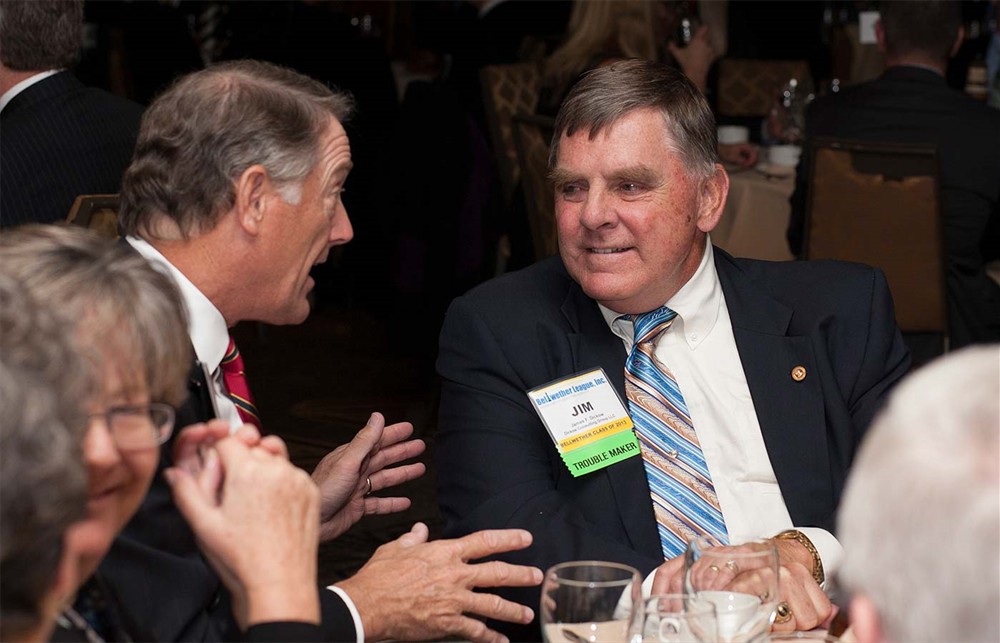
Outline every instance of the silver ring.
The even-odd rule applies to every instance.
[[[739,575],[739,568],[735,561],[730,560],[725,563],[725,567],[731,571],[735,575]]]
[[[366,491],[364,495],[365,497],[370,496],[373,490],[372,483],[370,477],[366,477]]]

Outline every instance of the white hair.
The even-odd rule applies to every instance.
[[[900,385],[876,420],[854,466],[840,511],[838,535],[846,551],[839,577],[847,590],[866,595],[876,608],[884,637],[898,643],[917,641],[1000,641],[1000,344],[966,349],[941,359],[915,373]]]

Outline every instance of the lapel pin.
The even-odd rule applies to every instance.
[[[799,365],[794,367],[791,371],[791,376],[794,381],[800,382],[806,378],[807,372],[804,366]]]

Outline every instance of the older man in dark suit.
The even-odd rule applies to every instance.
[[[833,533],[835,512],[855,450],[886,391],[910,366],[897,328],[885,279],[876,269],[837,262],[775,263],[735,259],[711,245],[709,235],[722,213],[730,181],[716,157],[715,122],[702,94],[680,74],[654,62],[627,61],[594,70],[576,85],[557,115],[551,160],[561,255],[482,286],[453,302],[442,331],[438,369],[444,380],[438,441],[439,497],[449,533],[460,534],[487,526],[525,527],[535,534],[533,547],[504,558],[544,566],[575,559],[615,560],[647,572],[659,568],[653,589],[678,588],[685,542],[706,535],[722,545],[773,536],[781,558],[782,592],[778,628],[811,629],[833,611],[820,588],[826,570],[835,569],[842,550]],[[559,381],[580,376],[610,382],[599,401],[582,400],[572,413],[593,412],[594,432],[581,434],[580,419],[553,415],[547,404],[566,390]],[[580,461],[571,450],[575,444],[593,445],[602,438],[624,443]],[[537,638],[537,630],[507,630],[516,637]],[[537,590],[517,594],[526,603],[537,599]],[[615,412],[615,392],[628,406]]]
[[[817,100],[807,112],[806,135],[904,143],[931,143],[937,146],[940,162],[940,195],[947,270],[949,329],[953,348],[973,343],[1000,341],[1000,286],[987,276],[985,262],[1000,258],[1000,112],[948,87],[944,76],[950,56],[957,51],[963,39],[960,2],[945,0],[930,0],[921,2],[880,2],[881,20],[876,26],[877,43],[886,56],[887,69],[881,77]],[[803,155],[792,200],[792,217],[788,240],[794,253],[801,250],[808,187],[809,161]]]
[[[0,134],[4,146],[0,161],[0,228],[31,222],[44,223],[65,219],[78,195],[117,193],[133,150],[142,110],[139,105],[80,83],[69,70],[77,62],[82,36],[83,0],[2,0],[0,27]]]

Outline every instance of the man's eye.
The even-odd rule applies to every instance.
[[[635,193],[640,192],[642,188],[638,183],[632,182],[623,182],[620,186],[620,190],[626,193]]]
[[[558,187],[558,190],[564,199],[572,201],[581,199],[584,191],[582,187],[576,184],[566,184]]]

